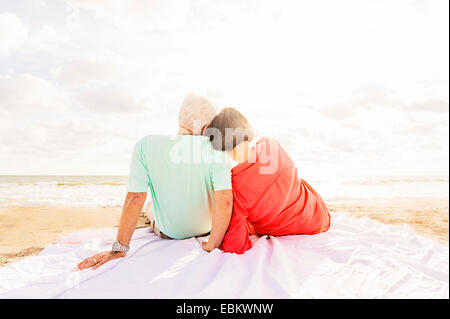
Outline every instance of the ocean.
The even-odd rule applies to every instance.
[[[69,206],[100,207],[114,207],[121,206],[125,197],[127,185],[127,177],[123,176],[15,176],[11,176],[0,175],[0,206]]]
[[[380,222],[390,224],[409,224],[417,233],[447,245],[449,241],[449,176],[372,176],[318,177],[310,176],[304,178],[322,195],[331,213],[348,213],[354,216],[374,219]],[[34,209],[50,211],[53,207],[64,211],[71,207],[80,208],[80,215],[87,210],[107,208],[119,209],[123,204],[127,189],[127,176],[0,176],[0,208],[4,208],[8,214],[23,207],[23,211]],[[144,210],[150,209],[150,201],[144,205]]]
[[[122,205],[125,197],[127,186],[127,176],[4,176],[0,176],[0,206],[81,206],[118,207]],[[331,177],[327,178],[305,178],[322,196],[327,201],[349,201],[363,199],[387,199],[424,198],[449,199],[449,176],[356,176],[344,178]]]

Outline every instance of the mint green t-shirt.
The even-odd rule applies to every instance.
[[[132,156],[128,187],[128,192],[147,192],[150,188],[154,217],[157,227],[166,235],[176,239],[183,239],[205,234],[211,230],[211,222],[214,205],[214,191],[231,189],[231,167],[230,160],[227,154],[213,149],[207,137],[186,135],[169,136],[151,135],[143,138],[136,144]]]

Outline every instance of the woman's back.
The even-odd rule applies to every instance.
[[[305,181],[299,178],[295,164],[286,152],[276,140],[269,138],[261,138],[255,146],[254,157],[232,169],[232,175],[234,199],[234,207],[232,219],[222,245],[223,250],[233,252],[242,253],[251,247],[251,243],[248,237],[248,232],[260,235],[267,234],[277,236],[297,234],[315,234],[328,230],[330,223],[330,217],[327,207],[318,193]]]

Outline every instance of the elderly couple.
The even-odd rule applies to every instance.
[[[179,130],[176,136],[153,135],[142,138],[135,146],[132,156],[127,196],[124,203],[117,236],[111,250],[94,255],[78,264],[78,269],[96,268],[113,259],[124,257],[129,249],[131,238],[147,196],[148,189],[150,189],[153,211],[150,217],[154,233],[164,239],[183,239],[210,235],[202,243],[202,248],[209,252],[217,247],[225,252],[241,254],[253,247],[249,235],[270,235],[277,236],[301,234],[315,234],[327,231],[330,226],[330,214],[320,195],[305,181],[298,177],[294,162],[276,140],[266,137],[257,139],[251,126],[245,117],[236,109],[226,108],[217,114],[214,105],[204,97],[190,95],[185,98],[179,112]]]

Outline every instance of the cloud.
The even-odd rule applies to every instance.
[[[115,64],[108,61],[96,59],[77,59],[65,63],[51,70],[52,77],[64,86],[70,88],[88,86],[94,84],[108,83],[119,75],[119,67]]]
[[[386,107],[396,105],[395,91],[379,84],[371,84],[364,87],[352,90],[345,100],[332,105],[328,105],[320,108],[322,114],[331,119],[336,120],[344,120],[355,116],[357,110],[361,108],[367,109],[373,106],[381,106]]]
[[[442,99],[431,98],[426,100],[418,102],[407,103],[403,105],[404,110],[417,111],[431,112],[438,113],[448,113],[449,111],[449,102],[447,101],[442,100]]]
[[[151,30],[156,31],[161,30],[178,29],[184,24],[188,16],[192,1],[186,0],[157,1],[137,0],[130,0],[126,1],[116,0],[105,1],[95,0],[66,0],[67,2],[80,8],[94,11],[97,17],[108,21],[123,28],[138,28],[147,31]]]
[[[342,120],[350,118],[354,116],[355,114],[355,109],[359,106],[355,106],[354,104],[339,104],[337,105],[329,106],[322,109],[322,114],[331,119],[336,120]]]
[[[35,173],[46,173],[45,168],[59,167],[68,173],[79,163],[79,171],[98,172],[99,167],[89,162],[104,163],[104,158],[110,159],[111,174],[116,168],[129,166],[115,159],[129,156],[127,147],[143,135],[175,132],[177,123],[176,112],[184,96],[190,92],[211,96],[219,107],[233,106],[241,110],[257,128],[279,137],[292,155],[299,154],[313,168],[333,161],[337,170],[347,165],[352,170],[366,171],[370,158],[371,168],[386,169],[378,159],[401,166],[403,157],[413,158],[420,152],[425,162],[404,170],[419,171],[423,168],[438,166],[431,158],[447,156],[444,142],[448,142],[448,120],[444,118],[448,111],[448,14],[444,12],[448,4],[424,2],[418,7],[409,1],[327,1],[325,11],[323,3],[284,0],[277,2],[266,0],[151,0],[110,1],[94,0],[45,1],[45,8],[36,8],[33,1],[8,1],[5,7],[10,13],[0,13],[0,71],[0,98],[0,148],[6,151],[11,162],[23,158],[24,163],[49,163],[49,158],[58,159],[45,166],[29,167]],[[432,150],[421,153],[422,146]],[[86,158],[86,163],[78,162],[78,158]]]
[[[61,111],[67,107],[65,94],[50,82],[44,79],[28,74],[21,74],[19,75],[0,75],[0,111],[11,112],[39,112],[47,110],[54,110]]]
[[[409,96],[403,96],[399,91],[377,84],[373,84],[365,87],[354,90],[352,95],[347,101],[336,104],[323,107],[320,108],[322,114],[329,118],[336,120],[343,120],[351,118],[355,116],[356,112],[361,109],[378,108],[390,108],[397,109],[404,112],[444,113],[449,112],[449,102],[439,98],[431,97],[423,97],[419,100],[407,101]]]
[[[45,25],[30,34],[26,44],[26,49],[32,51],[43,52],[47,52],[49,53],[57,51],[60,49],[61,45],[66,44],[70,41],[71,37],[69,33],[68,33],[63,30],[57,30],[54,26],[50,25]]]
[[[150,108],[155,98],[156,93],[150,99],[149,77],[143,78],[142,71],[142,67],[137,66],[132,63],[124,61],[121,55],[107,49],[92,51],[84,54],[78,58],[69,60],[58,66],[50,70],[51,77],[57,83],[71,96],[73,103],[84,110],[91,112],[110,113],[129,113],[144,112]]]
[[[19,18],[15,14],[4,12],[0,14],[0,56],[6,56],[17,50],[24,44],[27,37],[28,32],[25,26]]]
[[[78,94],[79,100],[86,108],[88,110],[98,112],[123,113],[143,112],[148,110],[147,97],[146,93],[138,88],[125,84],[116,83],[114,84],[84,90]]]

